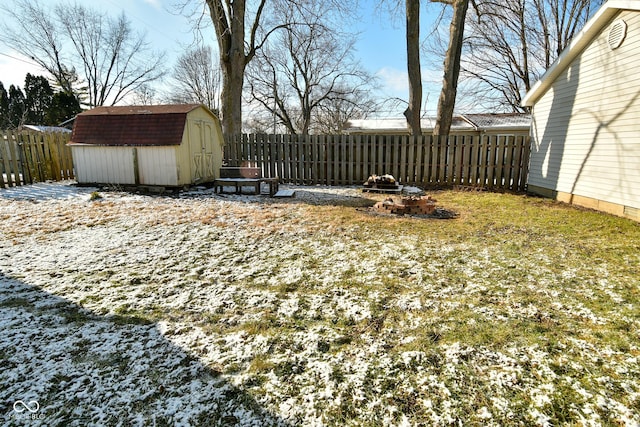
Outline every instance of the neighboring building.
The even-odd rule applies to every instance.
[[[600,9],[523,99],[523,106],[532,107],[532,149],[528,182],[529,192],[635,219],[640,221],[640,81],[637,70],[640,63],[640,1],[627,1],[611,0]]]
[[[30,130],[38,132],[47,133],[59,132],[62,133],[71,133],[70,129],[64,127],[54,126],[27,125],[23,125],[22,128],[24,130]]]
[[[500,135],[529,135],[531,118],[530,114],[512,113],[497,114],[467,114],[453,117],[451,129],[451,134],[462,134],[479,135],[483,134]],[[345,133],[354,135],[363,134],[376,134],[381,135],[394,134],[410,134],[406,118],[383,118],[377,119],[349,120],[345,129]],[[435,125],[435,118],[421,118],[421,124],[423,134],[431,134]]]
[[[82,113],[77,116],[69,145],[72,150],[76,180],[81,184],[109,184],[167,186],[181,186],[211,181],[218,177],[223,155],[223,139],[219,119],[204,105],[181,105],[130,106],[116,107],[99,107]]]

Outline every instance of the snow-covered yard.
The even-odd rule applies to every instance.
[[[436,198],[462,214],[455,220],[389,218],[366,213],[362,208],[381,198],[352,188],[296,187],[297,197],[281,201],[258,196],[217,195],[208,189],[173,197],[152,197],[112,191],[93,201],[90,189],[52,183],[36,195],[27,188],[0,191],[0,400],[5,403],[1,416],[5,425],[155,425],[284,425],[560,425],[640,425],[640,227],[626,220],[519,196],[445,192]],[[584,224],[584,229],[566,226],[570,223]]]

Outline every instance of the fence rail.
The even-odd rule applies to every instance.
[[[225,160],[231,167],[251,163],[262,168],[264,177],[278,177],[284,182],[295,184],[348,185],[360,185],[372,174],[391,174],[403,183],[425,187],[460,185],[515,192],[524,191],[526,187],[530,149],[530,137],[525,135],[474,135],[426,136],[416,137],[401,135],[310,135],[304,136],[282,135],[243,134],[226,138]]]
[[[66,145],[70,138],[70,134],[57,132],[53,133],[46,133],[30,131],[0,131],[0,188],[24,185],[51,180],[58,181],[74,178],[71,151]]]

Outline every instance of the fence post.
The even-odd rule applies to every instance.
[[[305,144],[306,135],[298,135],[295,144],[297,153],[295,158],[297,163],[297,182],[302,185],[306,184],[305,177],[305,163],[306,159]]]
[[[409,148],[409,142],[413,137],[408,135],[404,135],[400,137],[399,147],[399,152],[396,158],[398,162],[398,178],[407,185],[409,183],[409,179],[407,171],[407,160],[408,154],[407,152]]]
[[[471,145],[470,157],[469,161],[470,169],[469,182],[471,186],[478,186],[479,159],[480,161],[479,152],[480,144],[482,136],[481,135],[475,136],[475,135],[471,137],[470,145]]]
[[[450,171],[451,178],[451,182],[455,185],[459,185],[463,184],[462,175],[463,166],[462,164],[463,160],[462,155],[464,140],[464,135],[453,135],[453,151],[452,155],[453,161],[453,165]]]
[[[504,186],[506,190],[513,190],[513,179],[514,167],[513,162],[514,154],[515,138],[512,136],[508,136],[506,142],[504,162],[504,170],[503,174]]]
[[[19,162],[19,154],[18,141],[16,137],[9,139],[8,143],[9,152],[11,159],[12,169],[13,169],[15,185],[19,186],[24,184],[21,177],[21,172],[22,168]]]
[[[520,183],[521,187],[520,186],[520,191],[525,191],[527,186],[529,167],[529,161],[531,150],[531,136],[526,136],[523,140],[522,152],[523,152],[522,158],[522,162],[520,167],[522,172],[521,173]]]
[[[325,144],[325,135],[313,135],[314,169],[312,184],[319,185],[324,183],[324,177],[325,165],[324,160],[325,152],[324,148]]]
[[[382,135],[377,137],[377,156],[378,160],[377,165],[377,169],[374,173],[381,175],[387,173],[387,167],[386,160],[387,152],[388,136]]]
[[[45,139],[46,143],[49,147],[51,155],[52,176],[50,177],[55,181],[61,181],[61,168],[58,143],[58,138],[54,135],[49,134]]]
[[[5,136],[8,140],[9,136],[7,135],[6,137],[4,133],[2,135],[2,139],[0,139],[0,184],[4,190],[6,185],[11,186],[9,179],[10,179],[10,174],[5,163],[6,156],[5,151]],[[5,185],[5,181],[4,176],[6,172],[7,178],[7,182]]]
[[[497,148],[496,171],[496,186],[499,188],[504,188],[504,184],[503,180],[504,176],[504,169],[505,167],[504,162],[506,146],[506,139],[509,137],[503,136],[497,136]]]
[[[30,179],[30,184],[32,184],[39,181],[41,176],[40,170],[39,157],[34,143],[31,139],[28,134],[23,134],[20,135],[23,144],[29,171]]]
[[[0,145],[0,158],[2,159],[4,170],[6,177],[6,182],[9,187],[12,187],[14,181],[10,163],[9,154],[9,145],[11,142],[11,134],[9,134],[5,143],[4,137]]]

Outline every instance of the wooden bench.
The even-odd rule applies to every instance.
[[[262,177],[262,172],[260,168],[254,167],[222,167],[220,170],[220,178],[214,180],[214,185],[216,193],[223,193],[223,187],[228,186],[234,186],[236,194],[242,194],[242,187],[253,187],[255,194],[261,194],[261,183],[264,182],[269,185],[269,195],[272,197],[278,191],[279,183],[278,178],[266,178]]]

